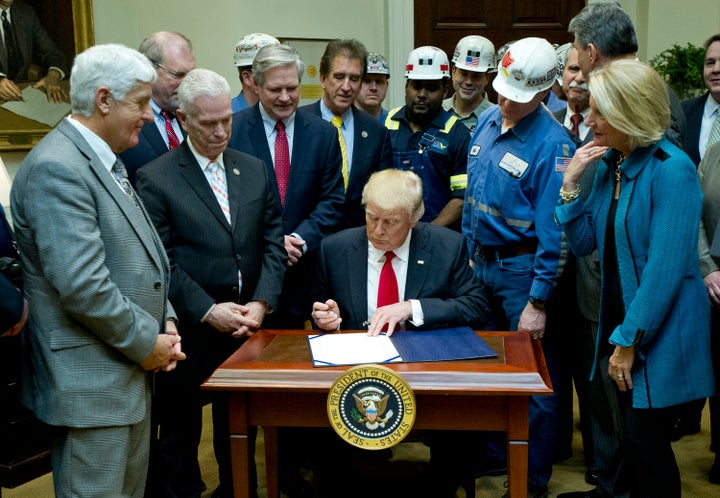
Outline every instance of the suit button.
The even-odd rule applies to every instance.
[[[161,282],[155,282],[154,287],[156,290],[160,290],[162,287],[162,286]]]
[[[231,289],[234,294],[237,294],[239,290],[237,286],[233,286],[232,289]]]
[[[237,261],[238,261],[238,262],[242,260],[242,256],[240,254],[236,254],[235,256]]]

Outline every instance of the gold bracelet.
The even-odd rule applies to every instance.
[[[559,193],[561,199],[566,202],[574,201],[580,194],[581,189],[580,184],[577,184],[575,188],[570,192],[565,191],[562,186]]]

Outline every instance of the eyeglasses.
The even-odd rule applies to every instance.
[[[154,61],[152,61],[154,65],[164,70],[175,79],[177,80],[181,80],[189,73],[173,70],[158,62]]]

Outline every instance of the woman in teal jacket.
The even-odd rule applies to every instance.
[[[617,437],[624,442],[626,461],[631,463],[631,494],[640,497],[681,497],[679,472],[669,438],[675,405],[712,395],[713,387],[709,333],[709,302],[699,269],[698,236],[702,197],[694,166],[686,154],[662,137],[670,123],[669,101],[664,81],[644,63],[633,60],[616,60],[594,71],[589,80],[591,111],[585,122],[594,130],[594,141],[578,150],[565,171],[555,218],[561,224],[575,255],[585,255],[598,247],[602,273],[600,327],[596,349],[596,365],[603,356],[609,356],[609,374],[619,388],[621,432]],[[584,203],[580,197],[578,181],[588,164],[602,156],[590,195]]]

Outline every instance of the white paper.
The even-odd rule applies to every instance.
[[[71,108],[70,104],[65,102],[57,103],[48,102],[46,94],[43,91],[27,86],[22,92],[23,101],[9,101],[2,104],[2,107],[22,116],[42,123],[50,127],[54,127],[63,117],[69,113]]]
[[[308,337],[314,366],[352,365],[370,363],[384,363],[398,362],[403,361],[390,339],[384,334],[377,336],[369,336],[365,333],[337,333],[333,334],[322,334]]]

